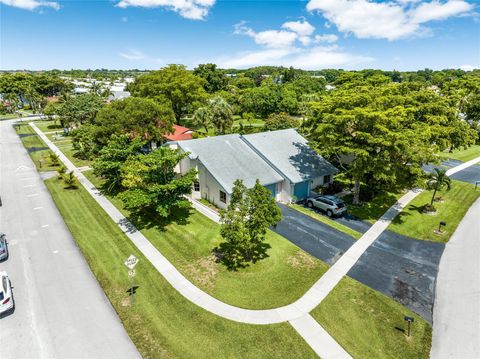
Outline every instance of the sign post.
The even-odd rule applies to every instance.
[[[134,299],[134,280],[135,272],[134,268],[137,264],[139,260],[133,255],[130,255],[128,259],[126,260],[124,264],[129,268],[128,275],[130,279],[130,286],[131,284],[130,293],[130,304],[133,305]]]

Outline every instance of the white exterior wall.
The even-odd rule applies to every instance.
[[[200,184],[200,197],[205,199],[219,208],[225,209],[230,200],[230,196],[208,171],[201,162],[198,162],[198,180]],[[220,202],[220,191],[226,192],[226,203]]]
[[[276,200],[285,203],[290,203],[292,199],[293,188],[291,183],[287,180],[284,180],[277,185],[277,191],[278,191]]]

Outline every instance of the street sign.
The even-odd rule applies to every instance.
[[[135,267],[139,260],[133,255],[130,255],[128,259],[126,260],[124,264],[130,269],[132,270]]]
[[[135,276],[135,270],[133,269],[128,271],[128,275],[131,279],[132,278]]]

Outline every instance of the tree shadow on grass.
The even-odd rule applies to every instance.
[[[192,213],[193,209],[189,208],[176,209],[170,217],[164,218],[159,216],[154,210],[150,211],[141,211],[131,212],[126,220],[120,221],[120,224],[127,228],[127,233],[133,233],[137,230],[150,229],[155,229],[161,231],[165,231],[168,225],[174,223],[178,225],[186,225],[190,223],[189,218]]]
[[[247,253],[236,245],[227,242],[223,242],[212,250],[212,252],[216,258],[216,262],[222,264],[230,271],[237,271],[240,269],[245,268],[262,260],[269,257],[267,252],[271,247],[268,243],[262,242],[251,248]]]
[[[416,206],[416,205],[411,204],[407,207],[409,211],[404,210],[399,213],[398,214],[392,221],[393,224],[403,224],[406,220],[408,217],[412,215],[410,212],[416,212],[422,215],[426,215],[424,212],[425,205],[420,206]]]

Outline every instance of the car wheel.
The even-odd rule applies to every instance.
[[[332,217],[333,213],[331,210],[327,210],[326,214],[327,214],[328,217]]]
[[[307,207],[309,208],[313,208],[313,204],[310,200],[308,203],[307,201]]]

